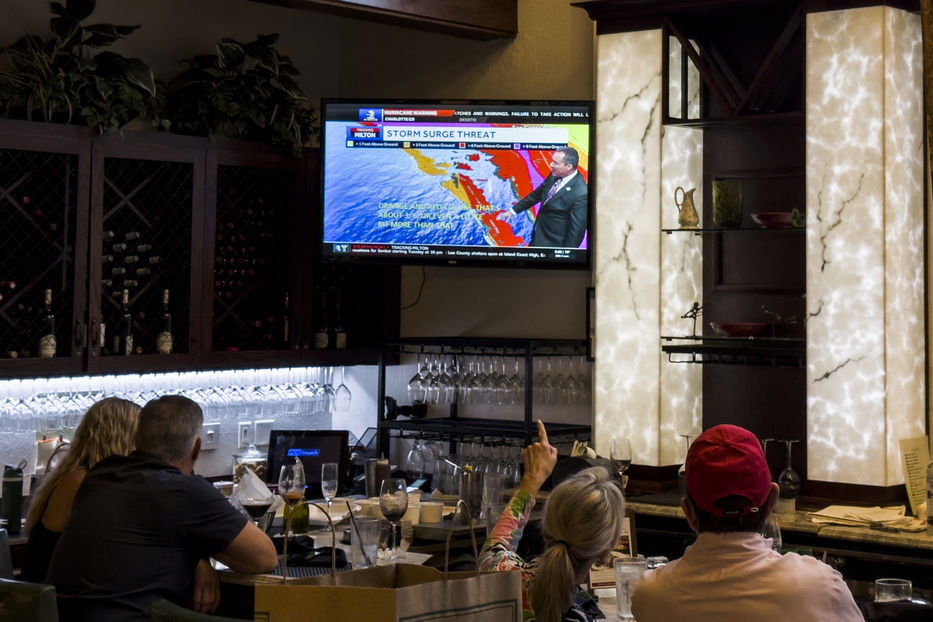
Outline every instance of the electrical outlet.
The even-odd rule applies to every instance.
[[[275,421],[270,419],[271,420],[258,420],[254,422],[253,435],[254,443],[257,445],[268,445],[270,441],[270,433],[274,427]]]
[[[238,434],[237,436],[239,448],[247,447],[252,441],[251,435],[252,429],[252,422],[239,422],[238,427]]]
[[[207,423],[202,426],[201,439],[201,450],[203,451],[214,450],[220,447],[220,423]]]

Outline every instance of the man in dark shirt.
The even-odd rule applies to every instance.
[[[113,456],[98,463],[88,473],[74,499],[71,516],[54,553],[47,578],[57,589],[61,620],[149,620],[149,605],[164,598],[183,606],[191,600],[196,567],[203,567],[206,559],[212,556],[239,572],[267,572],[278,564],[273,542],[241,514],[203,478],[191,474],[201,446],[202,409],[194,402],[182,396],[165,396],[149,402],[140,413],[135,452],[128,456]],[[213,612],[217,599],[194,598],[197,609]]]

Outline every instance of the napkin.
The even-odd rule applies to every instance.
[[[268,499],[271,504],[270,511],[275,510],[284,505],[284,501],[278,496],[273,494],[266,484],[250,469],[245,469],[237,486],[237,489],[233,496],[239,503],[244,499]]]
[[[876,507],[863,507],[839,505],[832,505],[810,514],[811,521],[818,524],[832,524],[850,526],[866,527],[890,531],[906,531],[913,532],[925,530],[925,522],[905,515],[905,506]]]

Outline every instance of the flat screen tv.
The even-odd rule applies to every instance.
[[[322,102],[323,169],[320,252],[323,260],[445,265],[589,268],[593,196],[592,159],[595,131],[595,113],[593,101],[520,102],[516,101],[422,101],[326,100]]]

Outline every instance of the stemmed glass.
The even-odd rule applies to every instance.
[[[780,495],[784,498],[798,498],[801,487],[801,480],[800,476],[792,467],[791,459],[792,457],[792,444],[798,442],[797,440],[783,440],[786,446],[786,467],[782,470],[777,479],[777,482],[780,488]]]
[[[624,482],[624,474],[631,464],[632,458],[631,444],[627,437],[612,437],[610,447],[610,461],[620,480]]]
[[[294,458],[294,463],[282,465],[278,485],[279,493],[289,507],[285,517],[285,526],[283,534],[283,582],[287,577],[287,545],[289,532],[291,524],[291,514],[297,504],[303,500],[306,481],[303,466],[299,458]]]
[[[321,487],[323,496],[327,502],[328,515],[331,513],[333,498],[337,495],[339,483],[338,463],[322,463]]]
[[[384,517],[389,521],[391,529],[391,543],[389,559],[394,561],[397,557],[397,550],[396,533],[398,521],[404,516],[408,507],[408,496],[405,478],[391,478],[383,480],[380,492],[380,509]]]
[[[688,433],[679,435],[686,440],[686,447],[683,462],[678,472],[678,477],[681,481],[685,477],[686,465],[686,459],[689,452],[690,447],[698,435],[699,434],[695,434]]]
[[[345,367],[341,366],[340,368],[341,376],[341,381],[335,392],[335,412],[349,412],[352,398],[352,393],[345,383]]]

